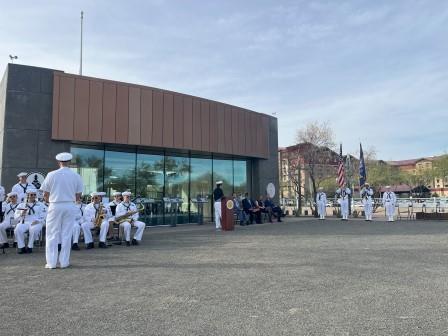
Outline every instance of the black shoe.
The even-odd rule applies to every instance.
[[[279,218],[277,222],[284,222]]]
[[[13,248],[17,248],[17,242],[13,242]]]
[[[26,251],[26,247],[22,247],[24,248],[20,248],[17,253],[20,254],[24,254],[28,251]]]
[[[107,244],[103,242],[99,242],[99,243],[98,247],[101,248],[106,248],[109,246],[105,245]]]
[[[86,249],[93,249],[94,248],[94,244],[92,241],[90,244],[89,242],[86,246]]]
[[[72,246],[72,250],[76,250],[79,251],[80,249],[77,243],[74,243]]]
[[[126,246],[131,246],[131,243],[128,241],[126,241]]]
[[[32,253],[33,251],[33,249],[31,248],[27,248],[26,254],[27,253]]]
[[[134,238],[133,240],[132,238],[132,245],[139,245],[138,241]]]
[[[60,252],[62,247],[62,245],[60,244],[58,244],[58,252]]]
[[[9,243],[3,243],[2,249],[3,248],[4,249],[5,248],[9,248],[10,247]]]
[[[122,241],[117,241],[112,244],[116,245],[122,245]]]

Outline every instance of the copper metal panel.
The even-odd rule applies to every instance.
[[[231,107],[229,106],[225,106],[225,144],[224,149],[225,147],[225,153],[232,153],[232,118]]]
[[[218,123],[217,108],[217,104],[211,101],[210,106],[210,151],[213,152],[218,152]]]
[[[232,147],[232,153],[235,154],[240,154],[239,149],[239,142],[240,144],[238,125],[239,121],[238,116],[238,109],[236,108],[231,108],[232,126],[232,135],[233,135],[231,139]]]
[[[196,150],[201,150],[201,135],[202,137],[201,130],[201,104],[200,100],[196,99],[193,99],[193,144],[192,148]]]
[[[191,97],[186,96],[183,100],[183,106],[184,128],[184,133],[183,144],[184,148],[188,149],[192,149],[193,147],[193,116],[192,107],[193,103]]]
[[[59,90],[60,83],[60,76],[56,74],[54,74],[53,85],[53,94],[52,115],[52,138],[56,139],[60,137],[58,135],[59,123],[59,115],[60,89]]]
[[[89,95],[90,85],[89,81],[85,79],[77,78],[75,82],[75,102],[74,125],[74,137],[84,141],[88,141],[88,130],[87,123],[89,116]]]
[[[217,109],[217,115],[218,143],[218,152],[221,153],[225,153],[225,116],[224,105],[220,104],[218,104]]]
[[[246,130],[245,125],[244,110],[240,109],[238,109],[238,118],[237,116],[238,122],[239,142],[239,154],[242,155],[245,153],[245,134]]]
[[[210,151],[210,104],[207,102],[201,102],[201,150],[204,151]]]
[[[124,85],[117,85],[117,101],[116,106],[117,104],[116,121],[116,139],[117,143],[124,144],[128,144],[129,120],[129,87]]]
[[[102,141],[106,143],[116,143],[116,112],[117,90],[116,85],[111,83],[105,82],[103,88],[103,107],[102,130]]]
[[[140,116],[141,104],[141,89],[137,87],[129,87],[129,122],[128,120],[129,125],[128,142],[130,144],[138,145],[141,143],[140,138],[140,128],[141,120]]]
[[[74,137],[73,130],[74,111],[75,85],[75,79],[68,77],[62,77],[60,84],[60,94],[59,117],[59,126],[58,133],[60,139],[70,139]]]
[[[174,105],[173,101],[174,99],[173,95],[168,93],[164,93],[163,123],[163,147],[173,148],[174,138],[173,132],[174,130]]]
[[[245,113],[245,125],[246,129],[245,136],[245,153],[249,153],[252,152],[253,154],[252,147],[252,134],[253,126],[251,122],[251,114],[249,113]]]
[[[159,91],[153,91],[153,125],[152,144],[155,146],[163,146],[163,92]]]
[[[183,100],[181,95],[174,95],[174,112],[173,116],[174,136],[174,147],[177,148],[183,148],[183,139],[184,127],[183,122],[184,124],[183,117]]]
[[[96,141],[100,142],[102,139],[102,116],[103,86],[103,82],[97,81],[90,81],[89,106],[89,123],[88,127],[89,131],[89,141]]]
[[[141,123],[140,127],[141,131],[141,145],[145,145],[148,146],[152,145],[152,138],[153,116],[153,91],[149,89],[142,89],[141,94]]]

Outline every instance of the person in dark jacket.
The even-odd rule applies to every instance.
[[[248,194],[246,191],[244,199],[242,201],[243,211],[247,214],[249,215],[249,223],[246,224],[253,224],[254,216],[261,214],[260,213],[260,211],[256,206],[255,202],[250,199]]]

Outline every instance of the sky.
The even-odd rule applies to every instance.
[[[10,54],[19,56],[17,63],[57,69],[70,73],[79,73],[80,35],[80,11],[84,10],[84,75],[147,85],[207,98],[274,115],[278,118],[279,146],[294,145],[297,130],[312,122],[327,122],[334,132],[335,142],[343,144],[344,152],[357,153],[360,141],[365,149],[374,148],[379,159],[398,160],[448,153],[448,1],[432,0],[351,0],[282,1],[278,0],[225,0],[67,1],[24,1],[17,2],[0,0],[0,72],[4,72]]]

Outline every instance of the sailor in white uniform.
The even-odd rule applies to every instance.
[[[338,197],[338,201],[341,207],[341,210],[342,220],[348,220],[349,210],[349,195],[351,194],[351,190],[347,187],[346,188],[345,182],[342,187],[337,189],[336,193]]]
[[[361,191],[361,198],[364,208],[365,215],[365,219],[366,221],[370,221],[372,220],[373,208],[373,195],[374,193],[372,188],[371,188],[369,183],[365,183],[365,184]]]
[[[123,201],[117,206],[115,218],[128,214],[133,214],[129,216],[127,221],[122,222],[119,226],[123,228],[126,244],[128,246],[130,246],[131,225],[137,228],[137,229],[132,240],[132,245],[138,245],[142,238],[145,227],[146,226],[144,222],[138,221],[139,213],[135,204],[130,201],[131,192],[127,191],[122,193]]]
[[[86,247],[88,250],[94,247],[93,239],[92,234],[90,230],[95,228],[95,222],[98,217],[96,216],[101,216],[100,225],[99,248],[107,248],[106,240],[109,227],[109,220],[113,217],[110,208],[106,205],[102,204],[102,192],[94,192],[91,194],[92,202],[85,206],[84,217],[85,221],[82,227],[84,235]]]
[[[86,226],[85,221],[84,215],[85,207],[86,205],[80,200],[76,202],[77,211],[75,217],[75,218],[72,235],[72,250],[80,250],[78,243],[79,242],[79,238],[83,225]]]
[[[319,187],[319,191],[316,196],[316,202],[318,214],[320,218],[318,219],[323,220],[324,220],[326,215],[326,208],[327,198],[325,192],[323,192],[323,188],[321,187]]]
[[[393,222],[394,220],[395,206],[397,198],[396,197],[395,193],[392,191],[390,186],[386,186],[386,191],[383,195],[382,203],[385,208],[386,216],[389,222]]]
[[[20,203],[15,211],[14,218],[18,223],[16,226],[14,231],[17,242],[18,252],[19,254],[28,253],[32,253],[33,249],[34,241],[39,239],[45,219],[45,212],[44,205],[37,201],[37,189],[28,189],[26,193],[27,194],[27,198],[26,202]],[[25,244],[25,235],[28,231],[28,243],[26,248]]]
[[[83,189],[83,184],[81,176],[69,168],[69,164],[73,157],[71,153],[64,152],[59,154],[55,157],[58,162],[59,169],[52,171],[48,173],[40,189],[44,192],[44,199],[49,203],[46,221],[46,263],[45,268],[51,269],[55,269],[59,260],[60,268],[66,268],[70,266],[70,259],[71,245],[73,230],[73,225],[77,211],[75,203],[80,200]],[[58,252],[58,244],[60,240],[62,249]]]
[[[16,192],[18,195],[18,202],[20,203],[25,201],[27,189],[32,188],[30,189],[35,189],[35,188],[32,184],[28,183],[26,179],[27,178],[27,174],[26,172],[22,172],[17,175],[18,179],[19,177],[19,182],[15,184],[12,188],[11,192]]]
[[[4,215],[2,223],[0,225],[0,243],[2,248],[9,248],[9,244],[7,240],[7,236],[6,231],[9,228],[14,228],[17,223],[14,217],[15,212],[19,204],[17,201],[17,192],[10,192],[7,196],[7,202],[3,202],[2,207],[2,211]]]

